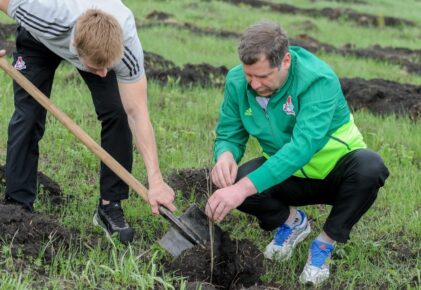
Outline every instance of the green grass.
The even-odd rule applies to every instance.
[[[8,244],[0,243],[0,289],[159,289],[186,288],[186,281],[172,273],[162,273],[162,264],[169,257],[155,242],[165,233],[168,225],[160,218],[153,217],[148,206],[133,191],[124,205],[126,214],[137,234],[137,240],[130,249],[120,245],[112,246],[92,224],[92,214],[98,198],[98,159],[49,114],[46,133],[40,144],[40,157],[39,170],[59,183],[64,193],[72,198],[61,208],[53,210],[52,205],[37,202],[36,209],[40,212],[54,215],[65,227],[81,231],[82,242],[73,244],[70,250],[60,250],[51,263],[42,263],[42,253],[27,267],[23,267],[19,258],[12,258]],[[421,144],[420,124],[394,116],[380,117],[361,111],[353,115],[370,148],[381,154],[390,170],[391,175],[374,205],[354,228],[349,243],[338,246],[333,262],[333,274],[329,282],[330,289],[417,289],[416,280],[420,281],[421,257],[420,231],[421,227],[421,182],[419,178],[421,163]],[[299,23],[310,19],[318,28],[309,34],[319,40],[339,47],[349,42],[360,48],[376,44],[420,49],[420,26],[411,28],[405,27],[376,29],[359,27],[347,21],[332,22],[325,19],[275,13],[243,6],[238,7],[219,1],[130,1],[125,2],[140,20],[153,10],[170,12],[180,21],[192,22],[201,27],[210,27],[240,32],[256,20],[266,18],[281,22],[292,37],[302,32]],[[221,88],[181,88],[176,84],[163,87],[151,81],[149,87],[149,107],[158,145],[161,169],[166,176],[176,169],[208,167],[212,165],[212,148],[217,115],[223,92]],[[139,33],[144,49],[160,54],[179,65],[204,62],[230,67],[238,63],[236,52],[236,40],[194,35],[190,32],[168,27],[143,28]],[[68,65],[62,65],[57,72],[51,99],[98,142],[100,130],[88,90],[78,77],[67,80],[76,70]],[[399,66],[378,61],[322,53],[318,54],[335,69],[340,77],[382,78],[405,83],[421,84],[421,77],[403,72]],[[289,289],[299,289],[298,276],[307,258],[308,240],[298,247],[291,261],[280,263],[266,262],[267,271],[262,279]],[[254,219],[235,211],[227,222],[220,224],[236,239],[246,238],[253,240],[260,249],[264,249],[272,234],[261,231]],[[359,5],[343,5],[362,11],[392,15],[418,21],[419,1],[378,1],[367,6]],[[0,71],[0,164],[5,164],[8,121],[13,111],[12,85],[9,78]],[[329,207],[309,207],[305,210],[315,222],[311,239],[318,234],[329,212]],[[145,169],[139,154],[135,153],[133,174],[142,182],[146,181]],[[334,2],[284,1],[305,7],[338,6]],[[259,153],[255,140],[251,140],[244,159],[249,159]],[[178,215],[188,206],[188,202],[177,193]],[[0,22],[11,22],[0,14]],[[89,243],[93,238],[98,240],[93,246]]]

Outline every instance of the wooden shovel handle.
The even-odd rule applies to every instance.
[[[57,107],[36,87],[24,76],[6,61],[5,57],[0,57],[0,67],[10,76],[38,102],[42,106],[64,125],[68,129],[105,164],[130,187],[135,191],[146,201],[148,201],[148,190],[135,178],[107,152],[99,145],[69,117]]]

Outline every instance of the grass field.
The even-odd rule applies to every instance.
[[[79,231],[83,241],[64,251],[59,251],[51,263],[44,263],[41,250],[39,256],[23,266],[21,259],[11,256],[9,244],[0,241],[0,289],[182,289],[186,287],[186,280],[172,273],[163,272],[163,263],[169,256],[154,242],[165,233],[168,225],[163,219],[153,217],[147,205],[133,191],[124,205],[126,216],[136,232],[137,241],[129,247],[118,244],[112,246],[92,223],[92,217],[98,198],[98,160],[57,121],[50,114],[47,118],[47,130],[40,144],[39,170],[59,183],[64,193],[71,198],[58,210],[48,203],[37,201],[35,207],[38,212],[49,214],[56,218],[67,228]],[[369,147],[381,154],[391,173],[375,204],[355,227],[349,243],[338,245],[333,265],[335,270],[327,285],[333,289],[421,289],[421,146],[420,123],[393,116],[377,117],[363,110],[353,115]],[[363,48],[375,45],[421,49],[421,2],[417,0],[367,0],[370,5],[322,1],[271,1],[275,3],[287,3],[305,8],[344,7],[367,13],[398,17],[416,22],[415,27],[362,27],[341,18],[337,23],[326,18],[277,13],[265,8],[257,9],[244,5],[236,6],[222,1],[164,0],[156,1],[128,0],[124,2],[141,22],[153,10],[171,13],[176,20],[194,23],[198,26],[241,32],[249,25],[260,19],[270,19],[283,25],[292,37],[304,32],[321,41],[339,47],[347,43]],[[178,169],[211,167],[213,163],[212,156],[214,129],[223,92],[222,88],[181,88],[175,84],[163,87],[151,81],[149,85],[149,107],[158,145],[161,168],[165,176]],[[197,35],[185,30],[163,26],[140,29],[139,36],[144,49],[159,54],[181,66],[187,63],[206,63],[231,67],[238,63],[236,52],[237,40]],[[88,90],[84,84],[76,79],[69,82],[66,78],[75,71],[70,65],[62,64],[57,72],[51,99],[98,142],[100,129]],[[421,86],[421,76],[409,74],[397,65],[379,61],[322,53],[320,57],[329,63],[341,77],[381,78]],[[301,244],[290,261],[279,263],[265,262],[266,273],[261,279],[284,289],[299,289],[298,277],[307,258],[310,239]],[[14,109],[12,84],[6,73],[0,72],[0,164],[4,164],[6,159],[7,126]],[[237,239],[250,238],[262,251],[272,237],[271,233],[264,233],[239,212],[233,212],[235,223],[223,222],[219,225]],[[311,238],[320,230],[329,211],[328,207],[309,207],[305,208],[310,217],[316,221]],[[146,181],[145,169],[139,154],[135,152],[133,174],[142,182]],[[260,153],[252,140],[243,161]],[[178,192],[177,198],[178,214],[189,206]],[[307,21],[314,23],[316,30],[308,32],[300,30],[301,24]],[[97,245],[88,247],[84,242],[98,237]],[[0,15],[1,23],[10,23],[6,16]]]

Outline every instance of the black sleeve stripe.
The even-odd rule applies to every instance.
[[[122,60],[125,65],[129,68],[130,72],[130,77],[134,76],[133,75],[133,69],[127,62],[124,58]]]
[[[24,14],[18,9],[16,13],[16,19],[38,31],[49,34],[55,36],[59,36],[69,30],[70,29],[64,30],[59,30],[52,26],[47,26],[42,24],[37,21],[35,21],[26,15]]]
[[[137,59],[128,47],[125,47],[125,50],[129,53],[136,64],[137,71],[141,71],[140,70],[139,64]]]
[[[45,28],[49,27],[59,32],[65,32],[69,30],[71,28],[68,26],[64,26],[57,23],[55,23],[49,22],[41,18],[34,15],[35,14],[30,13],[21,7],[19,7],[17,11],[17,12],[21,12],[24,16],[34,19],[31,21],[36,22],[41,26]]]
[[[129,62],[130,64],[130,66],[125,62],[127,66],[128,66],[130,70],[132,70],[134,74],[137,74],[138,70],[136,69],[136,65],[126,52],[124,52],[124,56],[123,60],[125,60]]]
[[[20,16],[16,15],[17,20],[22,21],[20,22],[24,23],[30,27],[31,27],[36,30],[42,32],[53,35],[54,36],[59,36],[60,34],[61,33],[53,32],[43,29],[41,29],[30,22],[29,22],[24,18]]]

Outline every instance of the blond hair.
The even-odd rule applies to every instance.
[[[89,9],[77,19],[74,37],[74,45],[80,58],[87,59],[94,65],[103,68],[108,68],[115,64],[118,60],[122,58],[123,52],[123,31],[117,20],[111,15],[97,9]]]

